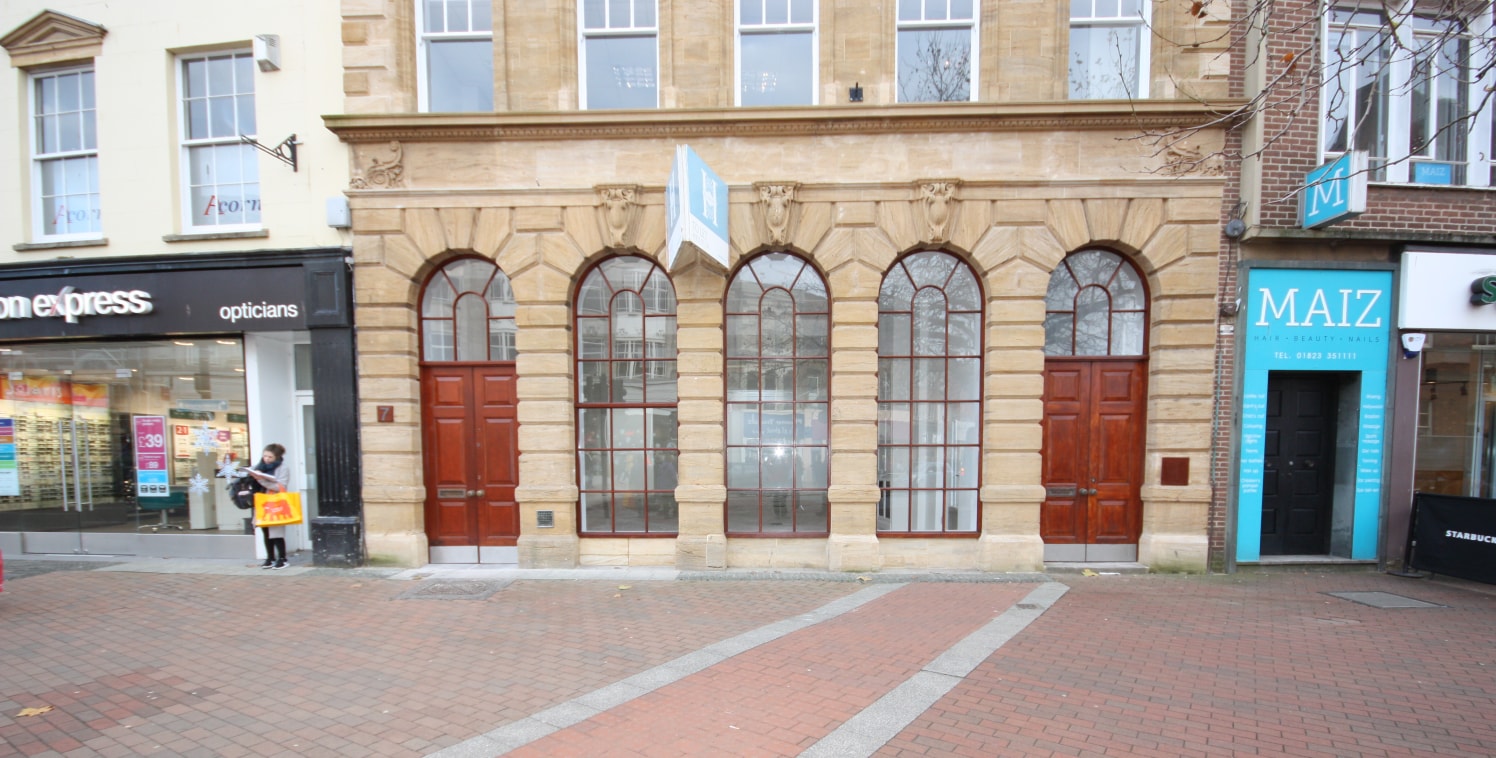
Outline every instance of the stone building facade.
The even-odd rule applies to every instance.
[[[654,2],[658,108],[589,109],[580,17],[592,4],[561,1],[492,4],[492,107],[482,112],[434,113],[430,21],[409,1],[343,0],[345,113],[325,120],[352,151],[351,203],[366,547],[370,560],[411,566],[433,560],[517,562],[522,567],[617,565],[729,568],[1040,570],[1047,560],[1135,560],[1158,570],[1204,570],[1207,554],[1222,187],[1221,132],[1207,130],[1165,152],[1138,136],[1206,118],[1198,99],[1226,95],[1213,50],[1153,42],[1141,77],[1153,98],[1085,100],[1066,96],[1069,17],[1053,4],[986,1],[969,13],[973,63],[966,102],[899,102],[897,3],[824,0],[814,7],[811,103],[741,107],[735,48],[745,36],[731,2]],[[675,486],[639,502],[663,529],[623,525],[623,494],[591,511],[586,330],[594,272],[655,266],[668,277],[670,302],[643,308],[674,327],[672,367],[675,397],[639,409],[679,424],[644,446],[650,466],[671,459]],[[896,481],[897,437],[913,425],[890,384],[890,276],[933,260],[977,283],[976,389],[933,434],[935,485]],[[826,387],[770,403],[768,378],[750,377],[756,404],[742,405],[735,320],[772,316],[733,305],[729,290],[755,267],[796,266],[802,282],[823,282],[825,305],[794,311],[802,326],[830,316],[825,349],[795,346],[829,365]],[[727,185],[729,258],[722,267],[702,256],[667,264],[667,182],[676,145],[688,144]],[[792,485],[773,481],[766,461],[746,486],[734,467],[768,449],[771,416],[793,403],[814,444],[785,438],[796,457]],[[464,294],[487,299],[488,352],[469,353],[437,323]],[[1091,305],[1060,305],[1056,292],[1086,290],[1105,300],[1099,350],[1069,348]],[[1149,22],[1179,40],[1219,24],[1158,6]],[[442,294],[458,267],[504,282]],[[955,418],[965,414],[975,458],[955,450]],[[769,528],[770,503],[798,512],[796,526]],[[612,405],[614,485],[619,481],[621,408]],[[1087,455],[1097,458],[1090,483],[1062,472]],[[955,400],[954,379],[943,395],[916,380],[913,395]],[[898,503],[921,502],[933,490],[929,523]],[[1060,402],[1066,390],[1094,397],[1079,411]],[[1128,409],[1107,414],[1106,399],[1120,392]],[[1055,447],[1065,423],[1083,441]],[[769,365],[767,335],[750,359]],[[809,302],[803,290],[785,285],[774,291]],[[738,501],[760,521],[736,521]],[[957,371],[951,331],[944,364]],[[952,304],[938,318],[965,319]],[[743,418],[760,430],[743,438]]]

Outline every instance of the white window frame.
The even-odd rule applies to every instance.
[[[936,30],[953,29],[966,25],[970,33],[969,79],[968,84],[968,102],[978,101],[980,61],[980,46],[979,23],[982,0],[971,0],[972,14],[971,19],[909,20],[900,19],[896,7],[895,14],[895,53],[893,58],[894,76],[894,102],[928,103],[941,101],[905,101],[900,99],[899,68],[902,52],[899,48],[899,40],[903,31],[926,29]],[[921,16],[925,15],[927,4],[922,0],[919,4]],[[949,16],[950,0],[945,0]]]
[[[494,41],[492,17],[488,31],[450,32],[429,32],[425,10],[425,0],[414,0],[417,31],[417,72],[418,110],[423,113],[430,112],[429,95],[429,56],[431,43],[451,41],[489,41],[491,52]],[[487,3],[491,0],[468,0],[468,28],[472,28],[472,8],[475,3]]]
[[[258,151],[252,146],[242,143],[240,136],[256,139],[258,133],[225,137],[190,138],[190,129],[187,84],[185,72],[188,61],[227,56],[254,55],[248,48],[236,49],[179,55],[174,58],[178,123],[180,172],[179,170],[182,233],[188,234],[205,234],[228,233],[263,230],[264,208],[263,183],[260,178]],[[192,148],[239,144],[255,156],[255,184],[261,191],[260,206],[261,222],[236,224],[196,224],[197,215],[192,198],[192,176],[191,153]],[[257,133],[259,120],[257,111],[255,124]],[[253,95],[258,100],[258,86]]]
[[[766,23],[747,25],[742,24],[742,3],[747,2],[756,2],[763,5],[776,0],[735,0],[733,9],[736,32],[734,63],[734,106],[742,106],[743,74],[742,65],[743,38],[781,33],[798,33],[809,32],[811,39],[811,58],[810,65],[811,99],[808,105],[819,105],[819,0],[810,0],[813,14],[809,23],[796,23],[789,21],[782,23]],[[792,5],[793,0],[777,0]]]
[[[1413,184],[1413,158],[1409,153],[1411,125],[1413,60],[1408,51],[1417,50],[1415,23],[1394,23],[1397,38],[1391,50],[1388,71],[1390,86],[1387,95],[1387,164],[1378,183],[1404,185]],[[1465,182],[1449,184],[1420,184],[1416,186],[1468,188],[1496,186],[1496,146],[1493,142],[1493,124],[1496,102],[1489,102],[1468,123],[1465,156]],[[1321,129],[1317,146],[1321,165],[1342,154],[1326,150],[1326,131],[1329,127],[1329,85],[1335,76],[1337,64],[1332,51],[1339,27],[1331,23],[1331,13],[1325,11],[1321,23],[1323,82],[1320,100]],[[1493,4],[1488,2],[1481,14],[1467,19],[1471,58],[1467,63],[1467,70],[1473,72],[1488,68],[1477,56],[1494,54],[1492,45],[1479,45],[1474,42],[1496,32]],[[1488,70],[1485,77],[1470,81],[1467,93],[1467,107],[1478,107],[1483,100],[1485,88],[1496,86],[1496,74]],[[1403,0],[1391,12],[1392,18],[1411,22],[1416,10],[1416,0]],[[1355,3],[1333,4],[1331,9],[1381,11],[1381,6],[1359,6]],[[1347,135],[1347,149],[1354,149],[1354,135]]]
[[[1139,0],[1139,15],[1097,16],[1094,12],[1097,0],[1088,0],[1093,10],[1092,15],[1084,17],[1071,16],[1067,30],[1067,53],[1066,88],[1067,94],[1069,85],[1068,44],[1069,29],[1080,27],[1114,27],[1133,26],[1137,28],[1139,49],[1138,51],[1136,92],[1131,94],[1132,99],[1144,99],[1149,97],[1151,74],[1151,14],[1152,0]],[[1121,9],[1121,1],[1117,7]]]
[[[100,215],[100,229],[95,231],[54,234],[47,234],[44,217],[43,186],[43,165],[53,161],[80,158],[93,158],[97,167],[99,153],[97,142],[97,121],[95,121],[95,144],[92,148],[46,153],[39,152],[41,141],[37,123],[39,104],[36,97],[38,82],[43,79],[73,74],[93,73],[95,98],[92,109],[97,120],[98,80],[94,65],[84,65],[31,72],[27,77],[28,152],[31,166],[31,191],[33,239],[42,242],[58,242],[103,239],[102,203],[93,211]],[[92,181],[97,185],[99,181],[97,169]]]
[[[586,0],[577,0],[578,83],[579,105],[580,110],[589,110],[587,86],[587,60],[588,40],[597,38],[650,36],[654,43],[656,101],[652,107],[659,108],[662,94],[659,31],[659,0],[650,0],[654,5],[654,24],[649,26],[633,25],[634,0],[628,3],[630,14],[630,25],[626,27],[615,27],[610,24],[603,29],[590,29],[586,28],[585,9]],[[612,2],[604,2],[604,13],[610,16],[613,6]]]

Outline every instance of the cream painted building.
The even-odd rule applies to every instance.
[[[351,190],[365,537],[369,561],[408,565],[436,562],[737,568],[1041,570],[1047,562],[1139,562],[1159,571],[1205,569],[1222,191],[1221,132],[1207,130],[1165,152],[1137,139],[1142,132],[1202,122],[1200,99],[1225,96],[1219,19],[1190,17],[1183,6],[1143,3],[908,2],[839,0],[436,2],[343,0],[343,111],[325,122],[353,151]],[[727,229],[725,258],[667,251],[671,167],[679,145],[688,145],[726,187],[722,197],[694,186],[684,195]]]
[[[259,548],[216,473],[226,460],[252,464],[267,443],[285,444],[291,484],[304,495],[308,518],[286,535],[293,553],[320,544],[320,560],[360,563],[357,436],[353,429],[353,352],[346,213],[348,150],[320,122],[341,100],[338,10],[329,4],[73,0],[9,0],[0,7],[0,44],[7,59],[0,92],[8,114],[0,119],[0,292],[0,426],[8,429],[15,456],[0,455],[0,549],[5,552],[234,557],[251,558]]]

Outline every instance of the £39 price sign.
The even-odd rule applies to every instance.
[[[166,426],[165,417],[138,415],[133,417],[138,495],[142,497],[165,497],[170,494],[167,467]]]

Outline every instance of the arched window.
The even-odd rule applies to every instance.
[[[982,412],[982,292],[969,266],[953,256],[940,252],[919,252],[901,259],[888,271],[879,293],[878,350],[878,474],[881,493],[878,511],[878,530],[890,533],[976,533],[978,526],[978,501]]]
[[[829,309],[826,285],[816,270],[801,258],[785,253],[770,253],[753,258],[736,273],[728,289],[726,311],[727,432],[727,534],[824,534],[828,532]]]
[[[1141,356],[1144,352],[1146,327],[1146,295],[1142,279],[1135,269],[1119,255],[1104,250],[1086,250],[1065,258],[1051,275],[1046,296],[1045,341],[1045,356]]]
[[[427,283],[422,300],[421,317],[423,361],[513,361],[515,357],[515,300],[507,276],[491,261],[478,258],[462,258],[450,262],[437,271]]]
[[[633,533],[674,534],[679,528],[675,496],[678,456],[676,308],[674,288],[663,270],[652,260],[632,255],[605,259],[589,272],[578,291],[575,313],[579,475],[581,494],[581,532],[595,534]]]

